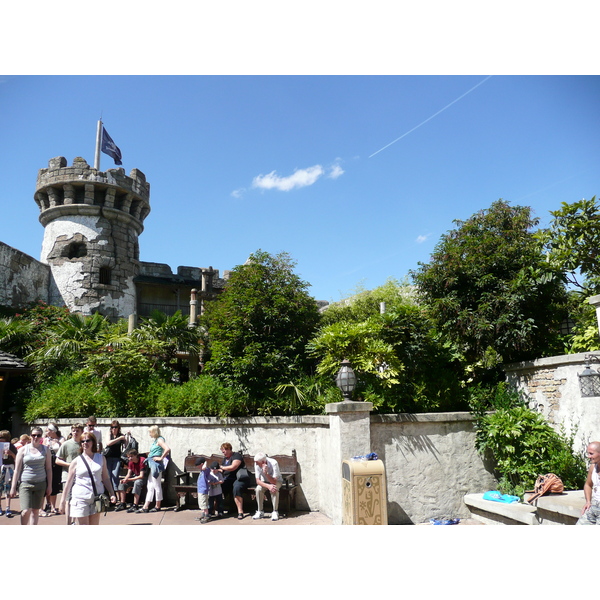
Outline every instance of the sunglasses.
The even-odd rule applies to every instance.
[[[31,437],[34,438],[41,438],[42,436],[42,434],[31,434]]]
[[[87,442],[91,443],[93,441],[90,439],[83,439],[82,438],[81,443],[89,443]]]

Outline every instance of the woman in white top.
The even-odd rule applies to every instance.
[[[82,434],[80,456],[71,462],[66,483],[63,492],[61,502],[61,513],[66,507],[66,500],[70,497],[70,517],[76,518],[79,525],[99,525],[100,513],[96,513],[94,486],[97,494],[102,494],[106,489],[109,493],[111,502],[115,503],[116,499],[104,456],[98,453],[97,443],[94,434],[86,431]],[[94,481],[93,486],[90,476],[90,471]]]

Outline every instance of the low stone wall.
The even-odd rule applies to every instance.
[[[300,489],[297,498],[297,509],[323,512],[339,525],[340,521],[342,460],[351,458],[353,451],[344,450],[344,445],[354,430],[361,432],[362,438],[355,441],[367,450],[376,452],[383,461],[386,471],[389,524],[407,524],[424,522],[433,517],[468,517],[469,513],[463,501],[464,494],[486,491],[495,487],[495,481],[475,449],[472,417],[467,413],[420,414],[407,415],[369,415],[368,410],[363,417],[350,418],[337,415],[290,417],[263,417],[238,419],[198,418],[119,419],[123,430],[130,431],[138,441],[142,452],[149,450],[151,440],[148,435],[148,426],[156,424],[173,452],[167,500],[174,502],[174,475],[182,471],[187,453],[218,453],[221,443],[229,441],[236,450],[249,454],[264,451],[269,454],[289,454],[296,449],[299,466]],[[110,419],[98,419],[98,425],[105,441],[109,436]],[[72,420],[57,421],[63,435],[68,434]]]
[[[371,415],[371,428],[372,448],[384,462],[387,474],[388,510],[389,521],[393,523],[419,523],[427,521],[431,518],[454,517],[467,518],[469,513],[461,499],[466,493],[493,490],[496,483],[489,466],[485,464],[475,448],[475,435],[472,418],[469,413],[437,413],[429,414]]]

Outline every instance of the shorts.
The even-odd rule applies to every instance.
[[[41,510],[44,502],[47,485],[46,479],[42,481],[33,483],[21,482],[19,486],[19,499],[21,510]]]
[[[72,497],[70,501],[70,505],[69,516],[74,518],[91,516],[97,512],[94,497],[86,499]]]
[[[208,500],[209,498],[208,494],[200,494],[199,492],[198,496],[198,500],[199,508],[202,510],[208,510],[209,506]]]

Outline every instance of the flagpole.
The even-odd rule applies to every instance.
[[[96,144],[95,155],[94,168],[99,171],[100,169],[100,158],[101,148],[102,126],[102,122],[103,121],[99,120],[97,126]]]

